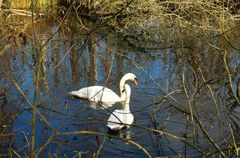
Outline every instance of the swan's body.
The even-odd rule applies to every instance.
[[[126,94],[123,94],[126,99],[124,105],[123,109],[119,110],[119,109],[113,111],[108,120],[107,126],[112,130],[118,130],[123,128],[124,127],[128,127],[132,124],[134,120],[134,116],[133,115],[130,111],[129,107],[130,101],[131,89],[129,85],[127,84],[125,84],[124,89],[125,90],[124,93]]]
[[[75,97],[84,98],[96,103],[99,102],[101,102],[108,107],[115,103],[124,101],[126,97],[124,98],[122,94],[123,88],[125,84],[126,81],[129,80],[133,81],[136,85],[138,82],[138,81],[135,75],[131,73],[127,73],[121,78],[119,86],[120,90],[120,96],[119,96],[114,92],[110,89],[106,87],[102,86],[92,86],[83,88],[77,91],[73,91],[69,92],[69,94]]]
[[[75,91],[69,92],[69,94],[76,97],[89,99],[91,101],[96,103],[100,101],[105,104],[107,104],[111,105],[117,102],[121,102],[122,100],[117,94],[110,89],[106,87],[100,86],[89,86],[91,87],[86,87],[79,90],[80,91]]]

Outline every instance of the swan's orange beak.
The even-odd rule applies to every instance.
[[[136,78],[134,78],[134,84],[137,85],[138,85],[138,79]]]

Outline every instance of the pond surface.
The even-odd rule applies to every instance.
[[[36,147],[39,157],[46,157],[49,153],[56,157],[76,157],[80,156],[93,157],[99,154],[100,157],[146,157],[145,153],[134,144],[127,142],[129,139],[137,143],[147,150],[153,157],[161,156],[200,157],[219,153],[209,138],[213,140],[216,145],[227,150],[234,140],[239,144],[240,110],[239,106],[234,106],[235,102],[229,87],[229,79],[226,73],[223,54],[206,44],[205,39],[192,39],[188,46],[192,49],[176,46],[167,47],[161,43],[157,46],[165,49],[139,51],[129,47],[126,41],[122,41],[114,34],[93,34],[86,36],[76,33],[65,31],[58,31],[42,50],[45,55],[44,61],[41,65],[41,78],[37,100],[38,110],[36,132]],[[0,88],[5,89],[6,93],[1,99],[1,114],[2,124],[1,131],[10,135],[2,135],[1,151],[2,155],[8,157],[9,149],[23,155],[28,154],[31,148],[32,111],[26,99],[32,104],[34,100],[36,57],[31,39],[27,36],[27,43],[15,45],[0,56],[1,73],[0,78]],[[129,72],[135,73],[140,83],[136,86],[129,81],[132,91],[130,108],[135,118],[133,126],[128,129],[123,129],[116,133],[110,133],[106,126],[110,111],[119,108],[119,103],[107,110],[84,100],[79,100],[69,96],[67,92],[91,85],[105,85],[119,94],[118,84],[122,76]],[[227,63],[232,75],[232,85],[235,92],[239,75],[240,56],[238,51],[230,48],[227,57]],[[57,29],[57,25],[53,23],[47,23],[37,29],[40,44],[43,44]],[[211,40],[217,44],[222,41],[215,38]],[[164,134],[152,131],[156,129],[167,133]],[[192,122],[191,107],[195,118]],[[54,132],[63,132],[55,137]],[[89,131],[89,133],[80,133],[80,131]],[[91,135],[92,131],[100,133]],[[26,96],[22,96],[22,91]],[[225,153],[230,155],[234,153]]]

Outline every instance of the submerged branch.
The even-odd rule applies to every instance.
[[[198,118],[194,116],[193,115],[194,119],[202,131],[204,135],[205,135],[208,140],[215,148],[224,158],[228,158],[227,157],[223,151],[214,141],[208,133],[204,128],[202,124]],[[174,108],[182,113],[186,114],[191,117],[191,113],[188,112],[180,108],[175,106],[169,102],[170,105]]]
[[[124,141],[125,142],[133,145],[139,149],[143,151],[148,158],[152,158],[151,154],[142,146],[138,143],[132,140],[128,139],[121,138],[113,135],[107,134],[101,132],[89,131],[74,131],[72,132],[56,132],[55,135],[56,136],[69,135],[80,134],[93,135],[97,135],[107,137],[113,138]]]

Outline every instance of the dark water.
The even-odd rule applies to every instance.
[[[59,31],[47,44],[43,50],[46,55],[41,68],[41,80],[37,99],[38,111],[42,116],[37,115],[36,138],[36,150],[41,149],[38,157],[46,157],[49,153],[56,157],[75,157],[80,156],[92,157],[99,152],[101,157],[145,157],[145,153],[133,145],[122,140],[131,139],[139,144],[149,152],[153,157],[162,156],[176,156],[197,157],[205,155],[219,154],[202,130],[205,130],[217,145],[224,149],[232,146],[233,142],[230,125],[234,134],[234,140],[239,144],[239,116],[240,108],[235,103],[229,88],[229,81],[223,59],[223,54],[218,52],[205,43],[205,39],[192,39],[187,48],[173,45],[167,48],[161,42],[158,46],[166,49],[147,50],[143,51],[134,49],[128,46],[127,42],[122,41],[114,34],[93,34],[85,36],[78,33]],[[27,44],[17,44],[0,56],[1,65],[0,88],[4,88],[6,92],[1,102],[1,132],[9,135],[2,135],[1,148],[2,156],[9,157],[9,148],[22,155],[28,154],[31,147],[31,134],[32,110],[14,83],[15,81],[24,93],[29,101],[33,104],[34,90],[34,71],[36,67],[36,57],[33,53],[33,47],[31,38],[27,38]],[[109,116],[108,111],[98,106],[93,105],[86,101],[72,98],[67,95],[69,91],[76,90],[86,86],[107,84],[107,86],[118,93],[118,86],[120,78],[127,72],[133,72],[138,78],[140,85],[136,86],[130,83],[132,91],[130,108],[135,118],[134,126],[129,129],[122,130],[114,134],[115,138],[109,137],[106,122]],[[230,48],[227,57],[228,66],[232,73],[232,84],[235,92],[237,88],[236,83],[239,76],[239,69],[240,59],[239,52]],[[37,29],[40,43],[43,44],[58,27],[54,24],[47,24]],[[54,132],[75,132],[78,131],[95,131],[106,135],[74,134],[67,134],[59,136],[54,136]],[[201,123],[201,127],[196,123],[191,121],[191,116],[183,113],[184,110],[190,114],[189,105],[192,106],[194,115]],[[175,136],[163,135],[144,128],[162,130]],[[217,44],[222,41],[215,38],[211,40]],[[111,111],[119,107],[116,103],[110,110]],[[218,107],[220,118],[217,116],[217,107]],[[43,119],[44,117],[49,124],[48,126]],[[225,153],[231,156],[232,153]]]

